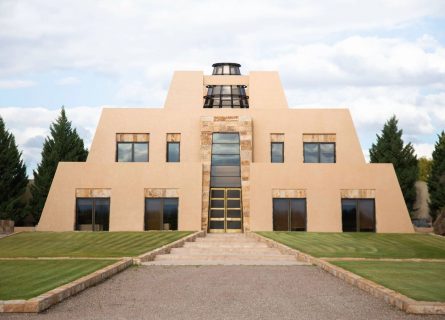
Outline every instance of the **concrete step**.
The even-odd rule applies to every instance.
[[[200,242],[211,243],[215,242],[218,243],[256,243],[257,241],[245,237],[243,238],[234,238],[230,237],[226,238],[214,237],[207,237],[203,238],[197,238],[195,242],[200,243]]]
[[[306,263],[297,261],[295,257],[291,255],[281,254],[278,249],[269,247],[264,243],[258,241],[252,238],[247,237],[243,234],[209,234],[205,237],[197,238],[195,242],[186,242],[184,246],[180,248],[173,248],[169,254],[157,255],[154,261],[143,263],[143,265],[309,265]]]
[[[242,260],[246,261],[250,260],[275,261],[292,261],[296,260],[294,256],[289,255],[275,254],[237,254],[233,253],[231,254],[172,254],[160,255],[156,256],[155,261],[168,260],[228,260]]]
[[[226,247],[227,248],[221,247],[209,247],[205,248],[187,247],[181,248],[173,248],[170,253],[173,254],[224,254],[228,253],[228,254],[232,253],[243,254],[273,254],[278,255],[280,254],[279,250],[270,248],[261,248],[263,247],[258,248]]]
[[[228,243],[206,242],[186,242],[184,246],[184,248],[270,248],[264,243],[234,243],[236,242]]]
[[[170,266],[168,265],[178,266],[185,266],[189,265],[193,266],[210,265],[252,265],[265,266],[269,265],[280,266],[306,266],[311,264],[295,260],[265,261],[261,259],[259,260],[158,260],[141,263],[145,266],[159,265]]]

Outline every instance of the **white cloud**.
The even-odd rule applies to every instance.
[[[132,104],[142,104],[148,101],[164,101],[166,96],[167,92],[161,85],[154,83],[145,82],[139,81],[135,81],[128,83],[122,83],[119,90],[116,93],[116,98],[127,103]]]
[[[58,80],[56,82],[57,85],[63,85],[61,86],[70,85],[74,85],[80,83],[80,79],[76,78],[78,77],[73,77],[72,76],[68,77],[65,77]]]
[[[35,82],[26,80],[0,80],[0,89],[14,89],[31,87],[35,85]]]
[[[423,143],[419,143],[419,144],[414,143],[413,146],[416,152],[418,158],[423,157],[425,157],[431,159],[432,157],[432,153],[434,149],[434,144]]]
[[[242,1],[228,0],[223,3],[186,0],[176,0],[172,11],[170,2],[146,0],[105,1],[1,0],[0,5],[0,80],[0,88],[10,89],[35,85],[33,81],[12,79],[29,79],[30,75],[50,74],[55,70],[60,79],[53,79],[54,90],[63,90],[58,85],[72,85],[86,81],[82,76],[84,72],[117,82],[118,89],[107,93],[110,104],[162,105],[173,70],[203,70],[209,73],[212,62],[231,60],[243,64],[242,71],[270,69],[280,71],[290,106],[305,107],[349,107],[365,149],[386,120],[394,114],[399,118],[405,141],[413,141],[421,153],[428,153],[431,137],[445,127],[445,46],[442,40],[434,37],[428,28],[414,40],[412,30],[423,30],[423,19],[444,18],[445,0],[384,0],[353,2],[348,1],[280,0],[272,2],[250,0]],[[4,108],[0,107],[0,112],[24,149],[26,157],[33,163],[37,163],[40,152],[37,147],[48,133],[49,123],[57,117],[58,111],[42,108]],[[89,144],[101,108],[77,107],[67,109],[68,115]]]
[[[297,45],[319,42],[336,36],[340,33],[367,31],[377,29],[400,28],[411,22],[426,16],[435,16],[445,11],[445,3],[440,0],[423,1],[419,0],[388,1],[384,0],[361,2],[355,5],[347,1],[278,1],[272,2],[227,0],[222,7],[220,2],[186,1],[175,1],[175,10],[171,10],[171,2],[130,0],[117,2],[84,0],[59,2],[48,0],[20,1],[4,0],[0,2],[0,41],[9,44],[2,46],[0,76],[26,72],[35,72],[51,68],[86,68],[106,73],[125,73],[127,69],[150,70],[151,66],[168,64],[169,68],[163,68],[163,75],[174,67],[186,68],[207,66],[216,60],[236,59],[255,68],[263,56],[278,56]],[[359,41],[355,50],[361,50]]]

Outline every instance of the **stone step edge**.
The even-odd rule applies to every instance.
[[[258,255],[244,255],[234,254],[232,255],[228,254],[224,255],[220,254],[212,255],[181,255],[177,254],[175,255],[169,254],[164,255],[158,255],[154,261],[167,260],[225,260],[225,259],[229,260],[233,259],[244,260],[257,260],[274,261],[272,260],[281,261],[290,261],[297,260],[293,256],[289,255],[270,255],[266,256]]]
[[[278,249],[266,247],[251,247],[253,248],[245,247],[203,247],[187,246],[183,246],[185,247],[177,248],[173,248],[169,251],[171,252],[178,251],[180,250],[185,252],[186,251],[213,251],[211,250],[220,251],[225,251],[236,250],[241,252],[242,251],[246,251],[267,252],[280,252]]]
[[[189,260],[191,261],[183,260],[176,260],[172,261],[166,260],[156,260],[142,263],[142,266],[173,266],[204,265],[243,265],[250,266],[248,265],[269,266],[312,266],[311,264],[294,260],[292,261],[287,260],[279,261],[257,261],[253,260],[249,261],[240,261],[234,260],[230,261],[218,260]]]
[[[445,302],[416,301],[400,293],[383,286],[330,263],[329,262],[312,256],[295,249],[293,249],[273,240],[263,236],[254,232],[247,232],[246,236],[251,237],[267,244],[271,247],[279,249],[281,252],[294,255],[298,261],[302,261],[310,263],[318,267],[336,277],[371,294],[376,297],[382,299],[389,304],[394,306],[408,313],[419,314],[445,314]]]
[[[133,262],[135,265],[139,265],[143,262],[150,261],[154,260],[157,255],[164,254],[168,254],[172,248],[176,248],[183,247],[186,242],[191,242],[196,241],[197,238],[206,237],[206,231],[198,231],[161,247],[140,255],[134,259],[133,257]]]

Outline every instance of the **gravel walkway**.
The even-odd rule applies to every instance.
[[[0,315],[1,319],[186,319],[351,319],[445,319],[441,316],[418,316],[408,315],[322,271],[312,266],[145,266],[131,268],[107,281],[63,302],[40,315]]]

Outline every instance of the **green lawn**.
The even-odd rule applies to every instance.
[[[88,274],[115,262],[115,260],[76,260],[0,260],[0,300],[17,299],[28,299],[36,296]]]
[[[388,234],[366,233],[322,233],[290,232],[259,232],[259,234],[316,257],[349,257],[372,258],[409,258],[432,259],[445,259],[445,238],[426,234]]]
[[[332,261],[331,263],[343,268],[403,294],[416,300],[423,301],[445,301],[445,262],[398,262],[376,261]]]
[[[11,257],[124,257],[135,256],[172,242],[192,233],[179,231],[171,232],[164,232],[151,231],[147,232],[27,232],[0,239],[0,258]]]

